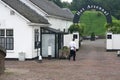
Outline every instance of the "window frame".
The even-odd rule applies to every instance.
[[[39,29],[34,29],[34,49],[37,49],[39,45]]]
[[[0,38],[1,42],[0,40],[0,45],[2,45],[2,47],[3,47],[7,50],[14,50],[14,37],[13,33],[14,35],[14,30],[12,29],[0,29],[0,30],[4,30],[4,35],[1,35]],[[4,42],[3,40],[4,43],[2,43],[2,39],[4,39]]]

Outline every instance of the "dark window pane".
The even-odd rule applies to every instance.
[[[5,49],[5,38],[4,37],[0,37],[0,46],[4,47]]]
[[[7,37],[6,40],[6,49],[9,50],[13,50],[13,48],[14,42],[12,37]]]
[[[5,30],[4,29],[0,29],[0,36],[5,36]]]
[[[73,37],[75,39],[77,39],[77,34],[74,34]]]
[[[4,29],[0,29],[0,45],[6,49],[7,50],[13,50],[14,46],[14,41],[13,34],[13,30],[11,29],[7,29],[6,32],[6,37],[5,34],[5,30]]]
[[[11,29],[7,29],[6,32],[6,36],[13,36],[13,30]]]
[[[107,35],[107,39],[112,39],[112,35]]]

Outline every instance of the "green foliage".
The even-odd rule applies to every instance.
[[[95,35],[102,36],[104,36],[106,31],[105,27],[104,26],[105,22],[106,24],[106,18],[105,17],[101,12],[95,11],[91,10],[93,11],[86,11],[82,14],[80,18],[80,22],[81,24],[85,24],[87,26],[84,27],[84,31],[83,35],[85,36],[89,36],[93,31],[95,34]]]
[[[64,2],[62,3],[64,8],[70,8],[71,4],[67,2]]]
[[[105,24],[105,26],[108,32],[111,32],[115,34],[120,34],[120,20],[113,20],[113,22],[108,24]]]
[[[73,10],[77,10],[82,6],[84,5],[89,1],[85,0],[73,0],[71,4],[71,5],[70,9]]]
[[[69,55],[70,51],[70,50],[67,46],[63,46],[62,49],[59,50],[59,58],[63,59],[67,59]]]
[[[65,51],[69,51],[69,48],[67,46],[63,46],[62,50]]]
[[[84,32],[84,29],[85,25],[83,24],[72,24],[69,29],[70,33],[76,32],[80,32],[79,33],[81,36]]]
[[[99,4],[105,8],[105,9],[110,10],[111,14],[118,19],[120,19],[120,8],[119,3],[120,5],[120,0],[93,0],[93,2],[95,2]]]

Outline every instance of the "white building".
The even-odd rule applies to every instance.
[[[67,30],[72,23],[72,20],[73,16],[69,10],[68,9],[64,9],[64,10],[55,5],[53,2],[46,0],[5,0],[0,0],[0,12],[1,10],[0,17],[0,44],[1,46],[6,48],[7,54],[6,58],[15,58],[15,59],[19,58],[19,53],[24,52],[25,54],[25,58],[28,59],[32,59],[38,57],[39,54],[43,55],[43,57],[47,57],[48,50],[48,46],[51,46],[52,48],[52,57],[57,57],[59,48],[62,46],[61,40],[62,42],[62,38],[63,32],[61,31]],[[38,51],[37,46],[38,42],[40,45],[39,44],[40,49]],[[58,44],[61,44],[60,47]]]

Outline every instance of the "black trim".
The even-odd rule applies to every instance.
[[[53,28],[47,27],[42,27],[42,33],[45,34],[64,34],[66,33],[59,30]]]
[[[40,54],[42,57],[42,28],[40,28],[40,43],[41,41],[40,50]]]
[[[57,48],[56,50],[57,46],[56,44],[57,40],[57,35],[55,33],[55,58],[57,58]]]
[[[54,34],[55,36],[55,55],[54,53],[55,57],[53,58],[59,58],[59,50],[63,45],[63,35],[66,34],[68,34],[59,30],[54,29],[49,27],[41,27],[41,44],[42,42],[42,34]],[[42,43],[41,45],[41,55],[42,53]],[[61,42],[61,43],[60,44],[60,42]]]
[[[115,52],[116,51],[120,51],[120,49],[106,49],[106,51]]]

